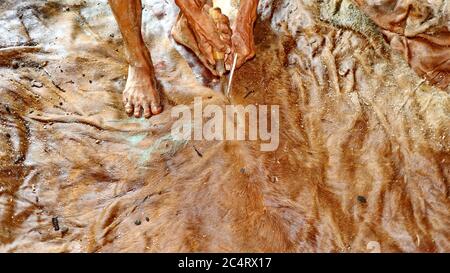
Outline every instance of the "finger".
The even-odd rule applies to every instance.
[[[228,49],[230,47],[232,42],[231,41],[231,33],[224,33],[222,36],[222,40],[228,45]]]
[[[225,69],[229,71],[230,69],[231,71],[232,63],[232,56],[231,54],[227,54],[224,61],[225,61]]]
[[[223,53],[227,54],[230,53],[231,49],[232,41],[231,39],[232,37],[231,33],[222,33],[221,36],[222,41],[226,46],[226,51]]]
[[[142,108],[140,104],[136,104],[134,108],[134,117],[136,118],[140,118],[141,116],[141,110]]]
[[[204,36],[201,39],[213,46],[216,51],[222,52],[226,52],[226,45],[224,45],[218,33],[216,24],[210,16],[208,7],[204,6],[202,14],[197,18],[193,18],[193,26],[195,30],[194,32],[200,36]]]
[[[218,30],[220,33],[220,35],[223,39],[224,35],[231,36],[232,32],[230,28],[227,25],[223,24],[219,24],[218,26]]]
[[[198,35],[198,44],[201,55],[206,59],[206,62],[210,64],[213,59],[212,53],[210,53],[208,52],[207,47],[210,47],[203,35]]]
[[[240,68],[245,62],[245,57],[238,56],[236,64],[236,68]]]
[[[227,52],[227,51],[229,47],[227,44],[225,44],[217,33],[212,33],[212,37],[210,38],[213,38],[208,41],[214,48],[214,49],[220,52]]]
[[[230,71],[232,67],[234,59],[235,53],[234,49],[233,51],[232,49],[231,52],[225,56],[225,66],[226,70]]]
[[[231,27],[230,29],[230,24],[229,20],[227,16],[222,16],[220,19],[218,26],[221,33],[231,34],[232,32]]]
[[[203,6],[204,11],[208,13],[209,11],[209,9],[213,8],[210,6],[212,5],[210,5],[207,3],[206,2]]]
[[[222,14],[222,16],[220,18],[220,23],[225,24],[228,26],[230,25],[230,23],[229,19],[226,15]]]
[[[219,25],[218,31],[219,30],[221,34],[222,40],[226,37],[231,37],[232,33],[232,31],[225,25],[226,26],[222,25]]]
[[[200,50],[202,53],[202,54],[206,59],[209,64],[214,65],[215,65],[215,61],[213,53],[213,51],[212,46],[207,43],[205,43],[200,46]]]
[[[144,117],[148,119],[149,118],[152,116],[152,112],[150,106],[150,104],[146,102],[146,104],[145,102],[143,106],[144,112]]]
[[[214,59],[213,48],[209,45],[208,44],[205,48],[206,53],[209,59],[209,61],[211,65],[215,65],[216,64],[216,60]]]
[[[226,70],[231,71],[233,65],[234,57],[234,53],[232,56],[230,53],[229,57],[226,62],[225,65]]]

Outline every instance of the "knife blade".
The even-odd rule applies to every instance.
[[[227,98],[230,98],[231,93],[232,89],[232,86],[233,78],[237,63],[238,55],[237,53],[234,54],[233,63],[230,71],[228,84],[227,89],[225,94]]]

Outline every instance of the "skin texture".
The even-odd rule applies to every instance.
[[[221,19],[215,24],[222,43],[231,48],[231,50],[227,48],[216,47],[216,51],[225,53],[225,64],[227,70],[231,70],[234,54],[238,53],[237,68],[239,68],[246,62],[255,56],[254,34],[253,32],[254,26],[257,16],[257,9],[259,0],[249,0],[240,2],[236,23],[231,30],[229,27],[229,21],[226,16],[222,15]],[[210,45],[215,43],[202,38],[201,31],[205,29],[202,17],[208,11],[210,7],[205,0],[189,1],[177,0],[175,1],[180,8],[184,17],[179,19],[177,23],[182,25],[176,29],[172,33],[176,41],[190,48],[195,52],[199,52],[199,57],[203,64],[211,70],[215,74],[215,70],[210,68],[217,64],[213,57],[213,50]],[[186,33],[185,27],[182,26],[187,23],[193,33]]]
[[[230,52],[230,37],[229,39],[230,32],[227,27],[228,23],[227,19],[223,17],[218,22],[214,22],[210,16],[208,11],[210,6],[204,4],[207,1],[199,0],[192,1],[178,0],[174,0],[180,9],[182,14],[186,17],[187,23],[192,31],[201,54],[210,65],[215,65],[214,52],[219,52],[223,53]]]
[[[232,41],[232,48],[231,53],[227,55],[225,61],[227,70],[230,70],[233,62],[233,57],[236,52],[238,55],[237,64],[237,68],[241,67],[244,63],[255,56],[254,31],[254,24],[256,20],[257,16],[257,9],[259,0],[248,0],[246,1],[241,1],[238,14],[236,21],[237,22],[233,30]]]
[[[161,113],[162,109],[160,102],[160,96],[156,86],[156,80],[154,74],[154,70],[150,53],[145,44],[141,32],[142,5],[140,0],[127,1],[115,0],[108,0],[111,7],[122,34],[127,51],[129,64],[128,80],[123,95],[123,101],[127,114],[133,115],[137,118],[143,117],[149,118],[153,115]]]
[[[190,49],[199,59],[204,66],[215,76],[219,76],[216,65],[217,60],[223,60],[226,53],[231,53],[231,39],[232,31],[230,27],[230,23],[228,17],[222,14],[220,10],[210,10],[211,6],[204,3],[206,1],[199,1],[199,7],[202,6],[202,14],[206,15],[208,22],[212,19],[215,29],[211,36],[216,36],[220,45],[224,45],[227,47],[218,49],[213,47],[202,38],[204,36],[200,34],[195,25],[199,24],[201,27],[202,23],[196,23],[199,17],[189,17],[185,15],[190,12],[180,13],[176,22],[171,31],[171,35],[176,42]]]
[[[108,0],[121,31],[128,54],[129,68],[127,84],[123,93],[123,101],[127,114],[133,115],[137,118],[144,117],[149,118],[162,112],[159,92],[156,87],[156,81],[152,62],[151,55],[144,42],[141,31],[142,11],[142,5],[141,0],[132,0],[128,1],[114,0]],[[211,65],[215,65],[214,52],[230,53],[229,42],[231,33],[226,27],[228,22],[223,20],[215,22],[209,17],[207,9],[204,8],[202,1],[191,0],[193,1],[176,1],[182,12],[188,19],[189,25],[194,31],[199,47],[201,53]],[[222,35],[219,36],[218,28],[222,30]]]
[[[189,36],[187,44],[196,43],[202,63],[208,67],[214,67],[216,63],[215,55],[225,55],[226,67],[230,71],[234,54],[238,54],[238,67],[255,55],[253,36],[253,26],[256,19],[256,12],[258,0],[245,1],[241,4],[236,25],[233,31],[230,30],[228,17],[221,15],[214,21],[208,13],[210,6],[203,0],[175,0],[193,33]],[[122,1],[118,0],[108,0],[121,31],[128,54],[129,68],[127,84],[123,93],[123,101],[127,114],[133,115],[137,118],[144,117],[149,118],[162,112],[162,108],[159,93],[157,89],[151,55],[144,42],[141,32],[142,8],[141,0]]]

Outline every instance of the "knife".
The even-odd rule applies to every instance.
[[[233,63],[230,71],[228,85],[225,94],[227,98],[230,98],[231,93],[232,89],[232,86],[233,78],[237,63],[238,55],[239,54],[235,53],[233,59]]]

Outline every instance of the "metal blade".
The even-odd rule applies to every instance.
[[[225,95],[229,98],[231,90],[232,90],[232,84],[233,78],[237,63],[238,55],[236,52],[234,55],[233,64],[230,72],[228,85],[227,88]]]

